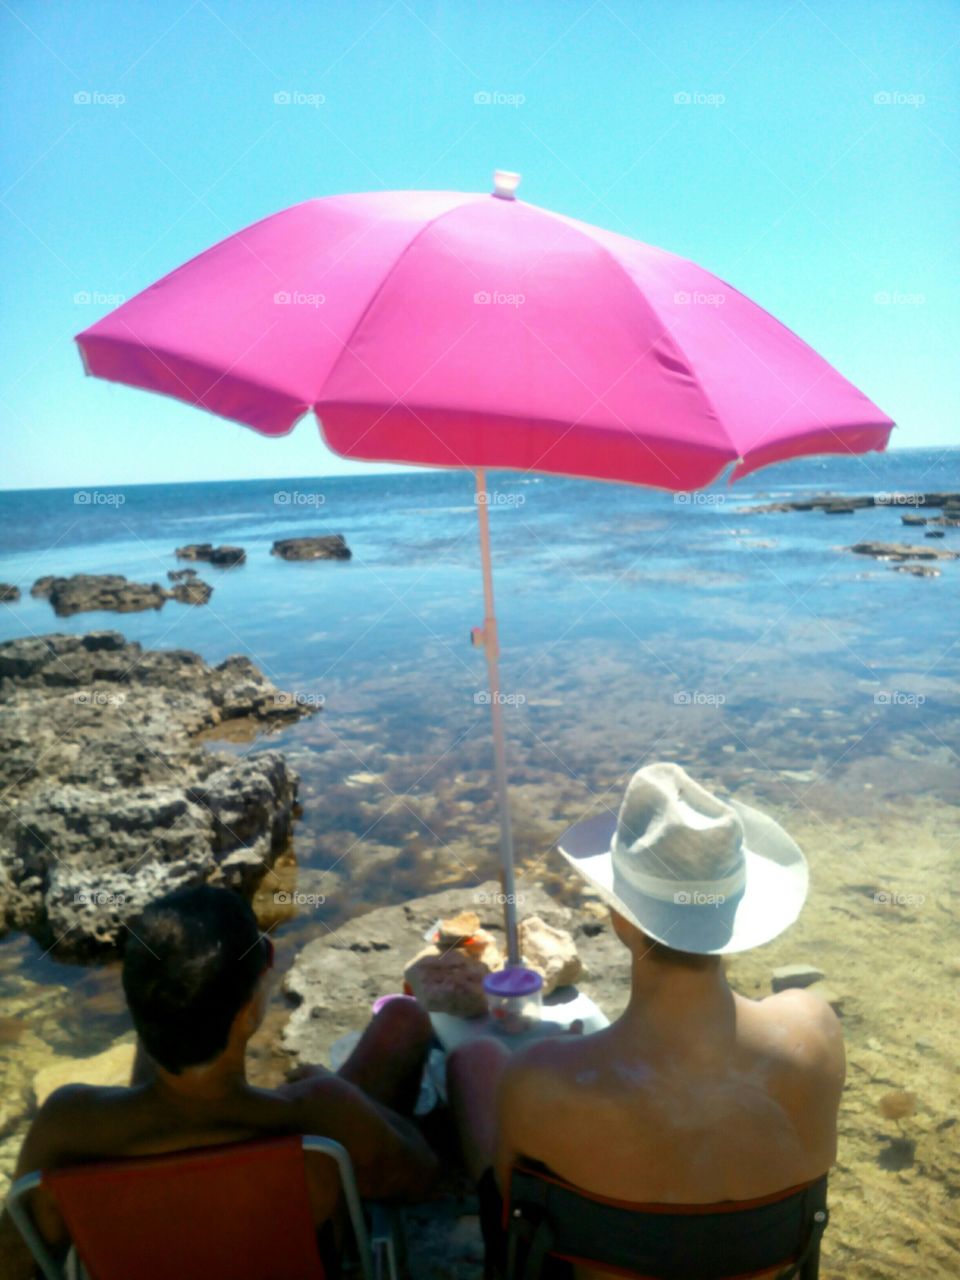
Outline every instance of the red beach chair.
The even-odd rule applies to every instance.
[[[349,1155],[339,1143],[324,1138],[290,1136],[77,1166],[52,1172],[35,1172],[19,1178],[10,1190],[7,1206],[46,1280],[69,1280],[86,1275],[91,1280],[284,1280],[327,1280],[311,1215],[303,1153],[318,1152],[335,1160],[356,1241],[362,1278],[397,1274],[392,1238],[380,1234],[371,1245]],[[25,1200],[40,1184],[52,1194],[69,1231],[73,1248],[65,1264],[58,1263],[37,1230]]]

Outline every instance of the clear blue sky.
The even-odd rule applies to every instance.
[[[724,0],[630,3],[625,0],[360,0],[356,2],[0,0],[0,32],[6,85],[0,242],[3,259],[3,343],[0,352],[0,488],[316,474],[352,469],[325,450],[310,418],[285,440],[269,440],[174,402],[84,378],[71,336],[110,309],[109,295],[129,296],[223,236],[294,201],[337,192],[413,186],[488,191],[494,166],[523,172],[522,197],[692,257],[760,302],[817,348],[901,424],[893,442],[900,447],[957,443],[960,253],[956,222],[960,181],[958,5],[947,0]],[[482,91],[508,99],[478,104]],[[277,104],[284,91],[306,100]]]

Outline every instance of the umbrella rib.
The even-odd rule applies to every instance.
[[[412,236],[406,242],[390,267],[380,274],[379,282],[367,301],[362,311],[342,344],[340,352],[328,370],[313,403],[314,409],[322,399],[323,388],[335,373],[372,308],[380,297],[394,273],[408,253],[424,234],[440,220],[478,198],[468,194],[467,197],[451,208],[446,209],[419,225]]]

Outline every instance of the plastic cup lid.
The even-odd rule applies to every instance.
[[[541,989],[543,984],[543,977],[533,970],[521,967],[509,967],[490,973],[483,980],[484,991],[490,995],[507,998],[531,995]]]

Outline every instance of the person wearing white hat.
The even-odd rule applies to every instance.
[[[499,1041],[473,1041],[451,1055],[447,1068],[451,1100],[467,1164],[479,1180],[493,1166],[502,1187],[517,1156],[534,1159],[585,1191],[623,1201],[704,1204],[761,1197],[822,1176],[835,1160],[837,1115],[845,1068],[840,1022],[828,1004],[810,991],[788,990],[762,1000],[746,999],[728,986],[722,957],[770,942],[797,920],[808,890],[808,869],[799,847],[775,821],[743,803],[714,796],[673,763],[655,763],[636,771],[617,814],[588,819],[564,833],[558,851],[610,907],[612,928],[631,954],[631,995],[623,1015],[609,1027],[589,1035],[545,1037],[509,1056]]]

